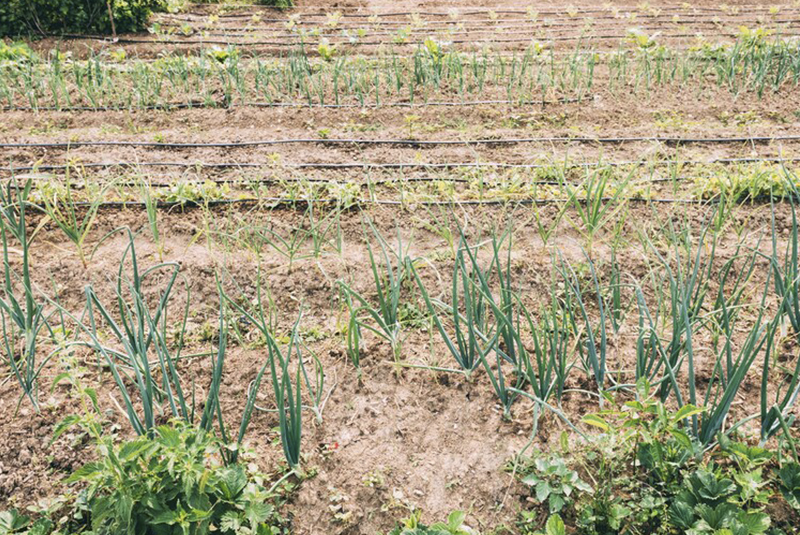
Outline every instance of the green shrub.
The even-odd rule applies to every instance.
[[[153,438],[139,438],[117,446],[102,438],[98,446],[98,461],[86,464],[69,478],[68,482],[81,482],[87,485],[85,498],[94,533],[198,533],[216,532],[223,534],[245,533],[269,535],[280,532],[280,520],[259,477],[248,473],[242,464],[225,466],[220,451],[225,446],[211,435],[178,422],[175,426],[159,426]]]
[[[0,512],[0,535],[113,535],[198,535],[212,533],[223,535],[277,535],[286,533],[286,523],[278,514],[276,508],[277,495],[264,487],[264,477],[250,471],[241,463],[225,465],[221,451],[228,446],[202,430],[177,421],[172,424],[158,427],[151,438],[143,437],[116,444],[112,437],[100,437],[97,441],[97,461],[86,464],[67,479],[68,485],[76,484],[76,491],[68,491],[55,499],[47,510],[30,509],[31,517],[12,510]]]
[[[549,514],[558,513],[573,532],[582,535],[780,535],[797,523],[798,517],[792,509],[800,509],[800,466],[763,447],[732,439],[720,433],[714,446],[707,449],[687,433],[691,418],[703,412],[701,408],[689,405],[674,409],[663,404],[644,379],[637,386],[637,399],[583,418],[583,422],[603,430],[577,451],[569,449],[565,438],[562,442],[563,459],[554,454],[515,459],[515,476],[535,491],[537,508],[521,511],[517,524],[521,533],[540,535]],[[591,491],[577,487],[578,476],[593,483]],[[553,532],[562,525],[553,520]]]
[[[111,33],[112,27],[108,14],[108,5],[105,0],[3,0],[0,4],[0,36],[10,36],[44,34],[79,33]],[[152,12],[166,8],[166,0],[109,0],[112,6],[114,26],[117,32],[130,32],[144,29]]]
[[[429,526],[425,525],[420,521],[421,515],[421,511],[417,510],[412,512],[410,517],[401,521],[388,535],[480,535],[477,531],[469,527],[464,523],[466,515],[461,511],[454,511],[448,515],[447,522],[438,522]]]

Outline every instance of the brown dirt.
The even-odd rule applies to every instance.
[[[247,224],[284,230],[305,224],[300,210],[261,206],[161,211],[159,228],[166,247],[164,260],[179,262],[192,291],[188,354],[208,351],[214,344],[206,335],[215,328],[218,302],[214,275],[223,269],[252,296],[259,263],[275,301],[280,329],[288,330],[302,306],[304,332],[321,334],[307,343],[324,365],[328,399],[321,424],[305,413],[303,444],[306,470],[317,474],[305,481],[286,509],[297,534],[343,533],[372,535],[387,530],[412,507],[423,508],[426,520],[440,519],[453,509],[466,509],[470,526],[512,525],[526,493],[503,469],[504,463],[528,442],[532,418],[531,406],[521,400],[513,408],[511,421],[505,421],[485,373],[477,372],[471,382],[459,375],[410,368],[397,372],[388,345],[373,337],[367,339],[362,382],[346,357],[339,329],[344,317],[335,284],[340,279],[373,297],[362,224],[368,216],[388,240],[399,230],[412,255],[428,259],[424,280],[435,294],[448,295],[452,253],[447,241],[429,227],[434,218],[447,218],[447,210],[413,205],[352,209],[341,213],[342,251],[296,260],[290,272],[285,257],[266,246],[260,257],[225,235]],[[602,90],[585,103],[525,108],[498,106],[414,110],[422,126],[412,134],[422,140],[563,136],[693,136],[794,135],[800,126],[800,97],[792,89],[759,98],[708,88],[700,92],[688,88],[612,94]],[[0,143],[111,140],[202,142],[313,138],[325,127],[331,138],[395,139],[408,137],[407,110],[386,108],[377,110],[237,109],[132,112],[1,112]],[[678,155],[690,161],[726,157],[800,157],[799,142],[756,144],[692,144],[677,149],[649,142],[604,145],[564,143],[477,147],[332,146],[312,144],[232,149],[187,149],[100,147],[57,149],[5,148],[3,163],[18,165],[106,162],[229,162],[267,164],[274,153],[286,164],[317,162],[466,162],[617,161]],[[0,385],[0,425],[7,436],[0,443],[0,507],[24,506],[60,492],[59,482],[93,454],[86,441],[72,432],[50,445],[54,425],[77,408],[67,387],[49,388],[63,365],[55,358],[42,374],[42,414],[35,414],[24,401],[17,412],[18,388],[11,378]],[[78,315],[84,307],[84,286],[91,284],[105,303],[114,299],[114,279],[125,241],[121,234],[99,243],[104,234],[123,225],[137,231],[137,251],[144,266],[158,263],[157,252],[141,209],[101,209],[85,250],[97,248],[85,270],[64,235],[50,222],[38,233],[33,251],[34,280],[41,289],[57,288],[61,304]],[[548,302],[554,253],[578,265],[589,242],[573,224],[578,215],[570,209],[547,245],[536,232],[530,207],[464,207],[452,214],[475,241],[513,214],[517,221],[512,262],[521,297],[534,310]],[[710,211],[701,205],[631,205],[624,223],[617,257],[623,271],[644,282],[655,265],[638,240],[639,231],[648,233],[662,249],[661,230],[667,221],[692,223],[695,234]],[[718,266],[734,255],[737,242],[769,251],[770,213],[763,203],[737,206],[733,222],[720,237]],[[247,387],[266,357],[264,349],[243,346],[233,341],[221,398],[231,421],[236,421]],[[404,2],[348,1],[325,6],[301,2],[298,13],[321,8],[346,12],[442,11],[454,8],[526,9],[529,2]],[[247,440],[263,470],[273,475],[282,458],[274,413],[256,412]],[[414,364],[453,366],[439,335],[424,328],[408,328],[401,359]],[[125,434],[130,432],[116,405],[113,381],[87,350],[77,354],[87,369],[84,379],[98,388],[105,416]],[[636,307],[611,343],[610,369],[629,369],[636,342]],[[751,374],[734,404],[731,422],[758,409],[759,383]],[[278,167],[275,175],[365,181],[375,173],[337,170],[293,171]],[[242,170],[220,172],[166,169],[147,177],[165,182],[209,176],[241,179]],[[613,234],[609,226],[593,239],[590,255],[606,278]],[[546,449],[566,427],[550,414],[542,420],[535,444]],[[565,397],[564,412],[576,419],[598,406],[587,396],[573,392]],[[180,372],[205,387],[209,361],[197,358],[183,361]],[[711,339],[706,333],[698,338],[699,379],[711,377]],[[788,206],[777,206],[778,245],[784,246],[791,221]],[[650,21],[666,33],[674,31],[671,16],[680,4],[650,3],[670,14]],[[131,179],[135,172],[115,170],[87,172],[88,180]],[[90,39],[60,43],[79,54],[109,46]],[[130,56],[152,57],[164,49],[161,45],[124,45]],[[559,21],[580,28],[584,22],[564,14],[562,4],[540,2],[539,11],[560,10]],[[742,7],[724,26],[763,15],[740,2],[727,2]],[[766,264],[761,261],[751,285],[754,302],[766,279]],[[698,22],[726,14],[700,10],[717,4],[695,1]],[[600,21],[594,31],[619,31],[627,26],[615,19]],[[757,119],[743,127],[730,124],[729,117],[747,112]],[[203,20],[215,7],[195,7],[188,18]],[[780,16],[800,19],[800,13],[786,1]],[[587,387],[585,376],[575,369],[570,387]],[[271,407],[269,387],[263,387],[258,405]],[[279,32],[281,23],[264,23],[262,33]],[[42,51],[57,44],[48,38],[34,44]],[[576,29],[559,27],[546,35],[568,35]],[[181,287],[173,305],[177,311],[186,300]],[[786,345],[783,357],[792,358],[797,348]],[[542,211],[550,222],[556,210],[550,206]],[[680,119],[665,123],[661,118],[673,112]],[[406,292],[412,303],[421,306],[416,293]],[[573,3],[579,9],[596,6],[584,1]],[[248,8],[266,18],[272,11]],[[182,16],[161,15],[164,24]],[[620,11],[639,10],[627,3]]]

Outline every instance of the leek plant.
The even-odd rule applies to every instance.
[[[351,310],[348,331],[348,353],[359,355],[362,328],[390,342],[395,362],[399,360],[401,345],[400,295],[402,287],[408,275],[408,264],[404,259],[405,252],[398,230],[396,251],[391,248],[370,221],[369,226],[377,240],[380,248],[380,254],[383,264],[379,263],[368,238],[366,242],[371,270],[376,291],[378,304],[374,306],[367,298],[343,281],[338,282],[339,288],[343,292]],[[350,357],[360,362],[360,357]]]
[[[569,311],[570,321],[573,331],[582,334],[583,339],[578,345],[579,353],[584,371],[593,378],[599,390],[601,404],[606,386],[608,344],[607,327],[609,308],[606,299],[602,294],[594,264],[586,255],[586,260],[590,273],[599,313],[599,317],[596,324],[592,321],[587,310],[579,277],[571,266],[561,258],[560,265],[556,268],[562,277],[566,287],[565,305]]]
[[[26,209],[32,185],[31,179],[22,187],[15,181],[9,181],[5,193],[0,187],[0,233],[3,249],[3,271],[2,298],[0,298],[0,325],[2,329],[2,341],[3,357],[23,391],[20,402],[27,396],[37,413],[39,409],[38,398],[38,381],[40,374],[53,354],[37,363],[37,340],[42,328],[50,329],[47,318],[44,314],[44,303],[37,302],[30,276],[30,250],[32,238],[28,233],[26,226]],[[16,273],[11,266],[9,237],[15,238],[19,245],[22,258],[22,274]]]
[[[410,259],[406,260],[407,269],[412,274],[427,307],[429,314],[449,351],[464,374],[469,376],[494,348],[498,334],[492,336],[488,333],[494,328],[489,323],[488,305],[478,277],[478,273],[463,233],[456,252],[452,278],[452,291],[450,305],[431,297],[424,284],[415,265]],[[445,327],[445,323],[452,324],[454,336],[450,335]]]
[[[66,168],[65,182],[63,189],[59,188],[52,192],[47,192],[42,195],[44,203],[43,208],[46,214],[76,246],[77,253],[84,268],[88,265],[86,260],[85,245],[86,240],[94,224],[97,213],[104,200],[104,194],[112,184],[108,183],[98,191],[94,193],[83,216],[81,217],[75,200],[73,196],[73,186],[70,176],[70,164]]]
[[[125,227],[129,243],[123,251],[117,275],[115,307],[105,305],[91,285],[86,287],[86,313],[89,325],[84,330],[90,337],[90,346],[101,355],[111,372],[123,401],[125,413],[135,432],[140,435],[152,435],[159,415],[166,412],[189,423],[194,423],[194,400],[186,396],[176,364],[179,359],[189,311],[189,295],[188,288],[175,355],[168,348],[167,314],[173,291],[179,276],[179,263],[160,263],[144,270],[139,268],[133,233]],[[166,272],[166,282],[159,292],[158,302],[152,307],[145,295],[145,284],[152,275]],[[218,356],[213,365],[212,384],[218,384],[224,362],[224,341],[222,331]],[[201,426],[209,429],[213,420],[213,413],[204,410]],[[218,402],[212,386],[206,404],[206,409]],[[110,338],[102,327],[106,327],[117,347],[112,347],[102,341]],[[134,384],[135,397],[129,390],[128,383]],[[134,402],[137,397],[141,406],[141,415]],[[130,262],[130,276],[125,272],[128,261]],[[117,314],[112,313],[112,308],[117,308]]]

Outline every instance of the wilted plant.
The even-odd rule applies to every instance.
[[[42,195],[44,204],[43,208],[46,214],[76,246],[78,255],[84,268],[87,267],[85,244],[87,238],[94,224],[97,213],[104,200],[104,194],[111,184],[107,183],[98,191],[93,194],[82,217],[79,214],[78,204],[73,196],[73,185],[71,179],[70,164],[66,168],[65,182],[63,187],[58,187],[51,191],[44,191]]]

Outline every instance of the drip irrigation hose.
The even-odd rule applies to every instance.
[[[617,144],[640,142],[652,142],[670,145],[696,144],[765,143],[776,141],[800,141],[800,135],[782,135],[780,136],[756,136],[691,138],[655,136],[613,137],[572,137],[560,136],[534,138],[479,139],[467,140],[423,140],[401,139],[347,139],[343,138],[327,139],[300,138],[292,139],[264,140],[233,142],[213,142],[209,143],[193,142],[182,143],[172,142],[118,141],[72,141],[68,142],[0,143],[0,148],[28,149],[33,148],[56,148],[67,149],[81,147],[130,147],[176,149],[205,148],[245,148],[250,147],[306,144],[329,145],[386,145],[419,147],[442,146],[503,145],[550,143]]]
[[[718,158],[707,160],[685,160],[679,161],[665,160],[653,161],[641,160],[584,162],[549,164],[519,164],[488,162],[468,162],[422,163],[417,162],[399,163],[292,163],[280,164],[276,168],[307,169],[432,169],[483,168],[540,169],[554,166],[572,168],[579,168],[609,166],[641,166],[733,164],[740,163],[791,163],[800,162],[800,158],[760,157],[749,157],[747,158]],[[17,166],[0,166],[0,172],[49,171],[65,170],[69,168],[106,168],[123,167],[127,168],[148,167],[170,167],[208,169],[266,168],[275,167],[269,164],[226,162],[217,163],[211,162],[159,162],[90,162],[71,165],[39,165]]]
[[[363,8],[346,6],[334,8],[344,18],[364,18],[375,17],[380,18],[398,16],[431,16],[452,17],[454,13],[448,12],[423,11],[379,12],[364,12]],[[504,9],[477,9],[482,6],[469,7],[465,6],[460,8],[468,11],[456,11],[458,17],[485,15],[491,12],[498,15],[505,14],[516,14],[527,15],[528,11],[524,10]],[[687,12],[687,8],[682,5],[660,6],[658,11],[671,14]],[[573,11],[578,14],[588,14],[607,13],[612,12],[610,8],[577,8]],[[256,8],[261,12],[281,11],[258,4],[233,4],[230,8]],[[751,13],[761,11],[768,13],[768,7],[760,4],[752,5],[738,5],[737,8]],[[726,11],[718,7],[690,6],[691,11],[696,12],[714,13]],[[303,12],[299,10],[293,10],[293,12],[304,16],[314,16],[327,17],[332,11],[323,9],[315,12]],[[554,15],[567,14],[567,9],[536,10],[539,15]],[[618,12],[633,11],[640,11],[641,7],[634,5],[626,6],[613,6]],[[254,14],[229,14],[223,13],[216,16],[220,18],[235,18],[250,17]],[[781,6],[781,12],[793,12],[798,10],[790,6]],[[207,16],[206,13],[189,13],[187,15]],[[302,6],[307,9],[315,9],[317,6]],[[637,13],[637,17],[647,15]],[[358,11],[362,13],[350,13]],[[280,19],[284,21],[289,19]]]
[[[111,41],[105,37],[79,34],[67,34],[59,37],[72,40],[81,39],[99,40],[116,44],[147,44],[170,45],[209,45],[224,46],[247,47],[269,46],[274,47],[294,47],[303,43],[302,39],[295,42],[275,41],[252,41],[242,42],[238,41],[203,39],[199,40],[181,39],[153,39],[119,38]],[[588,42],[600,40],[624,40],[630,35],[626,33],[622,35],[616,34],[589,35],[583,34],[575,36],[553,36],[542,39],[546,42],[566,42],[579,41]],[[424,46],[425,40],[412,40],[397,42],[391,41],[353,41],[343,40],[330,42],[334,46],[340,45],[355,46],[381,46],[385,45],[400,46]],[[531,43],[535,36],[523,38],[495,39],[462,39],[450,40],[449,44],[474,44],[487,45],[500,44]],[[696,38],[698,33],[682,33],[669,35],[663,34],[658,37],[664,39],[673,39]],[[738,32],[721,32],[707,35],[709,37],[736,37]],[[793,38],[800,35],[795,33],[788,33],[780,36]]]
[[[393,102],[374,104],[320,104],[304,102],[247,102],[243,103],[199,102],[172,103],[142,106],[101,106],[97,107],[85,106],[3,106],[1,111],[57,111],[68,112],[72,111],[83,112],[129,111],[144,110],[205,109],[211,108],[224,109],[253,107],[272,108],[315,108],[338,109],[374,109],[394,107],[405,108],[444,107],[468,107],[486,105],[543,106],[561,104],[577,103],[594,98],[594,94],[585,97],[563,98],[552,100],[540,100],[534,101],[521,99],[511,100],[453,101],[434,101],[414,103],[406,102]]]
[[[243,187],[259,185],[276,185],[288,183],[338,184],[347,183],[360,187],[410,183],[430,183],[435,182],[467,184],[476,181],[458,177],[437,177],[425,176],[423,177],[398,177],[356,182],[346,179],[315,178],[297,177],[271,177],[236,179],[207,178],[203,179],[192,179],[164,182],[155,182],[148,180],[147,185],[153,188],[166,188],[171,187],[177,183],[199,185],[206,183],[212,183],[218,185],[238,186]],[[655,176],[633,179],[629,183],[634,185],[639,184],[664,183],[692,180],[699,177],[688,175],[672,177]],[[580,186],[583,182],[571,180],[558,181],[554,180],[523,180],[521,185],[574,186]],[[92,184],[111,185],[122,187],[137,187],[143,183],[136,181],[93,181]],[[481,184],[488,186],[500,186],[511,182],[495,179],[482,179]],[[37,180],[44,180],[57,177],[43,176],[33,176]],[[72,183],[72,189],[83,189],[85,185]],[[173,178],[169,174],[163,178]]]
[[[417,201],[404,201],[380,199],[369,199],[359,198],[348,202],[346,206],[363,205],[413,206],[508,205],[512,204],[521,205],[558,204],[569,202],[586,202],[586,199],[493,199],[450,201],[421,200]],[[255,198],[210,200],[201,202],[191,201],[158,201],[156,205],[160,208],[238,205],[269,204],[276,206],[291,206],[311,204],[343,204],[341,199],[330,198],[320,199],[296,199],[280,197],[266,197],[259,199]],[[622,199],[609,197],[603,197],[592,201],[607,202],[613,201],[626,202],[680,204],[690,204],[697,205],[715,203],[715,200],[630,197]],[[147,204],[143,201],[109,201],[100,203],[82,202],[76,202],[72,205],[79,207],[96,206],[100,208],[112,208],[143,207]],[[33,207],[42,209],[44,207],[30,203]]]
[[[586,18],[575,19],[553,18],[544,18],[533,21],[526,18],[512,18],[510,19],[478,19],[451,21],[426,21],[422,27],[411,27],[411,33],[418,33],[442,31],[449,33],[463,33],[471,24],[482,30],[489,24],[493,30],[499,30],[523,28],[530,29],[538,24],[547,29],[580,27],[586,22]],[[761,20],[742,17],[726,19],[712,19],[686,20],[687,18],[706,17],[706,15],[696,14],[694,15],[683,15],[683,19],[676,21],[669,15],[637,17],[637,20],[645,20],[654,27],[636,26],[642,30],[661,30],[663,26],[654,26],[659,19],[664,18],[662,25],[708,25],[717,26],[725,24],[762,24]],[[285,29],[286,19],[263,19],[259,22],[275,22],[277,26],[221,26],[216,29],[222,31],[227,30],[253,33],[277,30],[288,36],[298,35],[295,31]],[[345,21],[337,23],[337,27],[342,25],[363,26],[379,26],[381,30],[404,29],[409,28],[409,20],[398,21],[356,22]],[[612,21],[603,23],[602,27],[622,25],[630,27],[633,20],[612,16],[590,17],[590,21]],[[189,19],[177,17],[170,17],[164,27],[180,29],[184,26],[175,23],[182,22],[189,23],[194,22],[205,23],[203,19]],[[790,18],[769,20],[770,25],[782,25],[798,23],[800,19]],[[293,22],[299,26],[307,25],[319,26],[319,21],[297,20]],[[392,32],[369,32],[366,36],[385,35],[396,35]],[[450,28],[459,28],[459,31],[452,32]],[[204,23],[201,31],[206,31]]]

